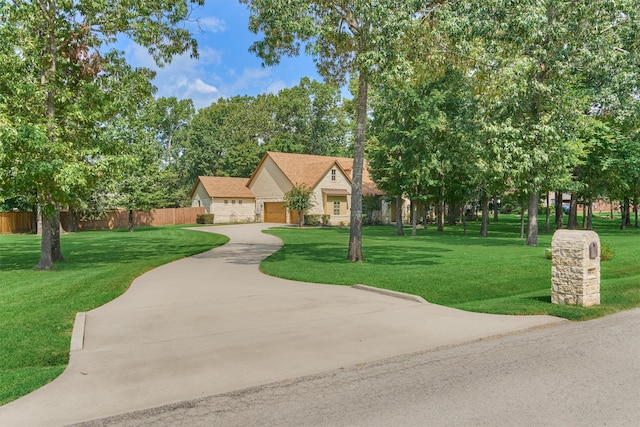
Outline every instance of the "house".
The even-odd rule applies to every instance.
[[[199,176],[190,194],[192,203],[192,207],[205,207],[206,213],[214,213],[214,223],[243,222],[255,222],[256,218],[255,209],[256,205],[255,196],[246,186],[248,178],[217,177],[203,176]]]
[[[191,194],[192,206],[205,206],[208,213],[214,213],[216,222],[238,222],[250,217],[255,221],[279,223],[297,223],[297,212],[289,212],[284,205],[284,195],[295,186],[303,185],[313,190],[313,206],[308,213],[312,215],[329,215],[330,224],[350,223],[350,212],[353,159],[349,158],[286,153],[266,152],[250,178],[234,178],[200,177]],[[378,189],[368,173],[365,162],[363,174],[363,195],[385,195]],[[245,211],[240,215],[236,213],[233,221],[228,210],[230,200],[243,201],[243,210],[252,206],[252,216]],[[385,203],[378,215],[390,217],[390,210]],[[221,200],[227,200],[226,206]]]

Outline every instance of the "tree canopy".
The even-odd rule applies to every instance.
[[[4,195],[27,194],[42,208],[42,251],[38,269],[50,269],[61,253],[54,233],[58,228],[56,212],[61,205],[72,205],[77,202],[77,197],[97,182],[106,179],[121,159],[119,142],[105,138],[102,130],[108,121],[138,110],[140,101],[148,98],[153,91],[149,82],[153,74],[148,70],[131,68],[123,61],[121,53],[108,48],[118,35],[127,36],[147,49],[161,66],[175,55],[189,51],[197,56],[197,45],[189,31],[177,25],[188,16],[190,5],[198,5],[199,1],[171,0],[160,3],[147,1],[135,2],[114,0],[107,8],[103,2],[92,0],[33,0],[0,3],[2,19],[0,25],[0,65],[3,77],[0,87],[0,116],[6,129],[3,133],[0,161],[2,191]]]

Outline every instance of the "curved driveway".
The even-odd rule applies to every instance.
[[[248,224],[197,229],[228,235],[231,241],[222,247],[154,269],[135,280],[129,290],[121,297],[76,319],[69,366],[58,379],[31,394],[0,408],[0,426],[64,425],[226,392],[374,361],[393,356],[431,349],[556,323],[564,320],[548,316],[513,317],[470,313],[423,302],[418,299],[405,299],[349,287],[313,284],[285,280],[263,275],[258,270],[259,261],[282,246],[278,238],[260,232],[270,225]]]

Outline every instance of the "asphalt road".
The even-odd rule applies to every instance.
[[[432,351],[403,356],[297,379],[94,421],[82,425],[92,426],[400,426],[640,426],[640,310],[634,310],[592,321],[563,324]]]

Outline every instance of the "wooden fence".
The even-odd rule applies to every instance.
[[[205,213],[205,207],[191,207],[189,208],[177,208],[159,209],[148,211],[134,211],[134,226],[153,226],[195,224],[197,215]],[[95,220],[85,220],[77,221],[77,231],[85,231],[110,230],[128,227],[128,211],[124,210],[109,211],[103,218]],[[6,234],[13,233],[24,233],[35,232],[33,225],[33,213],[27,213],[1,212],[0,217],[0,233]],[[60,211],[62,228],[68,231],[69,217],[69,211]]]
[[[190,207],[188,208],[175,208],[159,209],[148,211],[134,211],[134,226],[158,226],[171,225],[196,224],[196,219],[197,215],[205,213],[205,207]],[[95,220],[82,220],[78,222],[78,231],[84,231],[111,230],[121,228],[128,228],[129,214],[127,210],[109,211],[103,218]],[[64,228],[68,221],[68,212],[61,212],[61,222]]]
[[[0,212],[0,234],[25,233],[30,233],[35,232],[34,225],[34,220],[33,213],[29,212]]]

